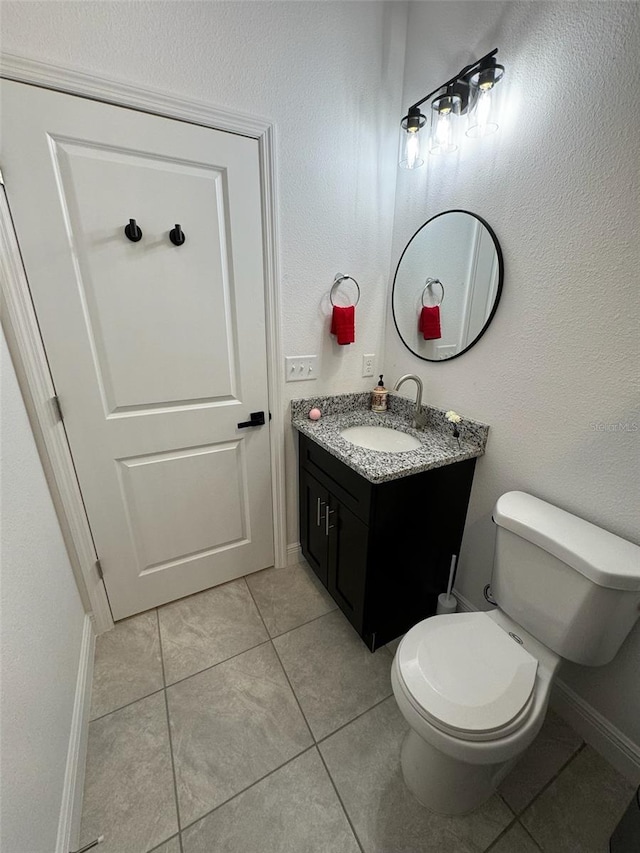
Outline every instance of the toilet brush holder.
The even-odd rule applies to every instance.
[[[454,581],[457,559],[457,555],[453,554],[451,560],[448,584],[446,593],[442,593],[438,595],[438,599],[436,615],[451,614],[455,613],[457,608],[457,599],[451,593]]]
[[[457,608],[457,600],[455,596],[451,594],[442,593],[438,595],[436,615],[452,614],[456,612]]]

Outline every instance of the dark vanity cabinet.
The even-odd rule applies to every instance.
[[[420,620],[435,613],[438,594],[446,590],[452,554],[459,554],[476,459],[466,460],[376,485],[370,482],[303,434],[299,434],[300,535],[303,555],[371,651],[403,633]]]

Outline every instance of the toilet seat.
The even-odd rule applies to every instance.
[[[462,740],[491,740],[503,737],[520,727],[530,714],[533,703],[538,660],[489,617],[487,613],[475,612],[431,617],[413,627],[403,639],[397,653],[398,671],[405,694],[417,712],[436,728]]]

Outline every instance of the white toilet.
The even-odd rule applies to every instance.
[[[512,491],[498,498],[493,517],[498,529],[491,589],[499,607],[493,611],[434,616],[415,625],[400,642],[392,667],[392,686],[398,706],[411,728],[402,746],[401,761],[406,784],[423,806],[444,814],[464,814],[487,800],[540,730],[546,713],[553,677],[562,658],[594,667],[611,661],[640,614],[640,547],[526,493]]]

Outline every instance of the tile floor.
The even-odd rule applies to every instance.
[[[480,810],[462,818],[448,818],[429,813],[414,800],[403,784],[398,753],[407,727],[391,696],[390,671],[394,643],[371,655],[306,564],[280,569],[270,569],[125,620],[97,641],[81,843],[105,834],[99,853],[445,853],[534,853],[541,850],[551,853],[606,853],[610,834],[632,797],[633,788],[551,711],[538,738],[494,796]]]

